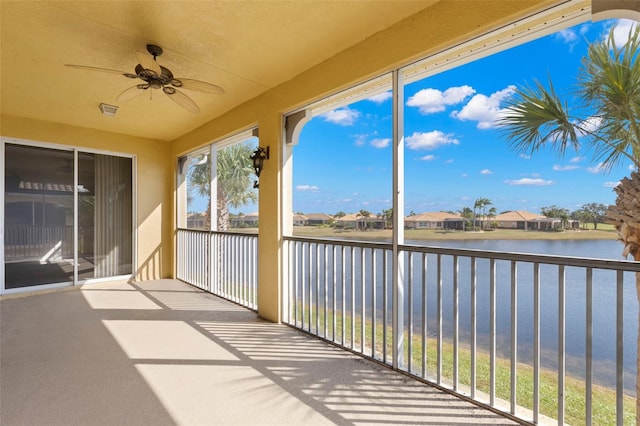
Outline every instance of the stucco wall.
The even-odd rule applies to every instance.
[[[52,123],[2,115],[0,133],[4,137],[116,152],[137,156],[137,264],[136,279],[154,279],[172,276],[173,239],[171,235],[172,211],[173,169],[170,154],[170,148],[167,142],[153,140]]]

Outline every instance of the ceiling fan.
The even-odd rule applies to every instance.
[[[162,47],[148,43],[147,50],[150,56],[142,52],[136,52],[136,57],[139,63],[135,67],[135,73],[131,73],[110,69],[81,65],[65,64],[65,66],[73,68],[118,74],[131,79],[139,79],[144,82],[135,85],[123,91],[116,99],[122,101],[127,101],[145,92],[149,89],[160,89],[175,103],[192,113],[197,113],[201,110],[196,103],[187,95],[177,88],[191,90],[197,92],[212,94],[224,94],[224,90],[219,86],[202,81],[184,78],[175,78],[172,72],[167,68],[158,64],[156,58],[163,53]]]

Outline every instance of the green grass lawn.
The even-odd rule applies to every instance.
[[[442,240],[585,240],[606,239],[613,240],[617,238],[617,234],[612,225],[599,224],[597,230],[590,229],[586,230],[557,232],[547,231],[532,231],[501,229],[490,231],[469,232],[437,230],[405,230],[405,240],[431,240],[435,241]],[[293,231],[294,236],[320,238],[363,240],[390,241],[392,237],[392,230],[370,230],[366,231],[342,230],[325,226],[296,226]]]
[[[585,424],[585,381],[566,375],[565,380],[565,423],[575,425]],[[616,423],[616,390],[598,385],[592,385],[592,424],[597,425],[609,425]],[[558,381],[557,372],[541,368],[539,388],[540,414],[556,420],[558,410]],[[516,401],[518,406],[533,410],[534,369],[532,365],[518,362],[516,380]],[[511,363],[509,359],[496,357],[495,396],[500,400],[509,401],[511,393]],[[488,353],[478,350],[476,354],[476,390],[488,395],[490,390],[490,358]],[[371,321],[364,323],[365,346],[365,355],[370,356],[375,336],[375,359],[382,359],[384,326],[377,322],[374,336]],[[460,345],[458,349],[458,385],[463,389],[471,385],[471,350]],[[362,320],[356,316],[354,324],[348,316],[344,324],[345,332],[344,337],[345,347],[352,347],[358,352],[362,345]],[[454,348],[451,342],[443,341],[441,354],[442,382],[449,385],[453,384]],[[437,339],[430,337],[426,339],[427,380],[435,381],[437,370]],[[421,377],[423,353],[422,336],[414,335],[411,342],[412,373]],[[336,336],[332,340],[333,317],[329,309],[327,315],[328,339],[339,343],[343,340],[342,329],[342,320],[340,313],[336,313]],[[631,396],[624,396],[624,424],[635,425],[635,398]],[[387,356],[390,361],[392,352],[392,336],[391,329],[388,325],[387,330]],[[324,313],[321,309],[319,320],[318,334],[323,335],[325,323]],[[410,343],[405,339],[405,354],[404,365],[407,369]],[[311,331],[315,331],[315,312],[311,322]],[[302,313],[298,312],[298,320],[302,320]],[[307,310],[305,322],[308,326],[308,312]]]

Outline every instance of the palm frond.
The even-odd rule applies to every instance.
[[[578,149],[580,145],[578,139],[578,132],[569,115],[567,104],[562,102],[555,92],[553,85],[549,81],[549,90],[536,79],[533,87],[524,87],[516,89],[512,96],[507,101],[507,108],[505,113],[499,121],[503,132],[513,149],[519,152],[529,154],[534,153],[544,146],[549,146],[563,155],[569,146]]]

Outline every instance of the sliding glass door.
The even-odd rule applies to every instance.
[[[92,279],[128,275],[132,273],[133,220],[132,158],[83,152],[77,152],[77,162],[74,150],[55,149],[5,143],[4,170],[5,180],[4,203],[4,290],[52,284],[72,284]]]

